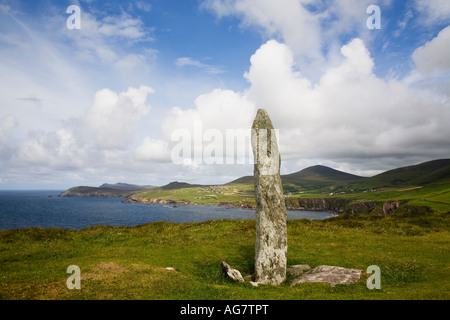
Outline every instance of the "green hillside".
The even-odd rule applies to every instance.
[[[169,190],[186,188],[195,187],[201,187],[201,185],[191,184],[185,182],[181,182],[175,181],[174,182],[170,182],[170,183],[164,186],[160,187],[160,189],[165,190]]]
[[[321,165],[316,165],[295,173],[280,176],[284,184],[292,184],[301,187],[306,190],[316,190],[326,188],[335,188],[346,185],[350,182],[361,181],[363,177],[358,176],[340,171]]]
[[[442,159],[390,170],[370,178],[366,178],[350,174],[327,167],[319,165],[307,168],[298,172],[281,176],[285,195],[287,200],[300,198],[305,199],[319,199],[344,198],[346,203],[364,203],[371,202],[372,204],[361,208],[381,206],[380,201],[401,201],[410,205],[427,207],[438,212],[450,212],[450,159]],[[174,201],[186,204],[200,204],[236,206],[250,208],[255,205],[253,181],[253,176],[245,176],[223,185],[197,185],[176,181],[163,186],[137,190],[121,190],[108,188],[80,187],[75,187],[63,192],[60,196],[87,197],[118,197],[127,198],[128,202],[156,203],[155,200]]]
[[[284,186],[295,191],[319,192],[336,191],[334,190],[349,192],[350,190],[359,191],[381,188],[385,188],[415,186],[421,186],[433,183],[436,184],[450,183],[450,159],[442,159],[422,163],[390,170],[372,177],[362,177],[340,171],[321,165],[312,166],[295,173],[284,175],[280,175]],[[253,184],[253,176],[245,176],[228,183],[227,185]]]
[[[407,186],[421,186],[433,183],[433,184],[440,183],[450,183],[450,159],[441,159],[395,169],[384,172],[373,177],[367,178],[352,185],[353,188],[358,190],[370,188],[383,188]]]
[[[90,197],[113,198],[121,198],[129,196],[137,191],[113,189],[100,188],[96,187],[84,186],[79,186],[77,187],[73,187],[61,193],[58,197]]]
[[[120,183],[111,184],[105,183],[98,187],[101,189],[106,189],[123,190],[127,190],[131,191],[136,190],[141,190],[154,187],[155,186],[145,185],[138,185],[125,183],[119,182]]]
[[[287,188],[302,190],[315,190],[336,185],[348,184],[348,182],[360,181],[365,178],[362,177],[336,170],[322,165],[316,165],[291,174],[281,175],[282,182]],[[253,184],[253,176],[244,176],[228,183],[227,185]]]
[[[365,178],[359,176],[347,173],[340,171],[324,166],[320,165],[309,167],[301,171],[294,173],[286,175],[282,175],[283,180],[287,182],[298,183],[304,183],[304,181],[316,182],[320,183],[322,182],[329,183],[327,182],[346,181],[355,181],[360,180]]]
[[[254,177],[252,176],[244,176],[240,178],[239,178],[228,183],[225,184],[228,185],[240,185],[249,184],[253,184],[254,180]]]

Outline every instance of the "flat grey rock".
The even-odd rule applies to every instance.
[[[293,286],[301,283],[314,282],[318,282],[329,283],[333,287],[337,284],[348,284],[353,283],[359,281],[361,276],[362,270],[352,269],[334,266],[321,265],[315,268],[308,272],[304,273],[297,278],[292,281],[291,286]]]

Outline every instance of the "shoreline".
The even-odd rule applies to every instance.
[[[356,201],[350,198],[337,198],[332,197],[328,198],[285,198],[286,211],[300,211],[323,212],[331,213],[336,216],[346,213],[352,214],[357,213],[370,213],[389,214],[394,212],[401,206],[408,202],[405,200],[386,200],[378,201],[374,200],[364,201]],[[222,207],[233,209],[256,210],[256,204],[246,201],[240,203],[228,202],[223,201],[214,203],[200,203],[187,200],[179,201],[170,199],[148,198],[137,197],[136,195],[106,195],[102,193],[93,193],[87,194],[75,193],[71,193],[64,192],[57,197],[95,198],[111,198],[122,199],[120,203],[141,204],[156,204],[176,206],[197,206],[195,205]]]
[[[160,199],[154,198],[150,199],[138,198],[132,197],[128,197],[121,201],[122,203],[139,204],[153,204],[162,205],[185,206],[206,206],[223,207],[231,209],[256,210],[256,205],[249,203],[239,205],[231,202],[205,203],[206,204],[191,202],[193,201],[181,201]],[[290,206],[286,206],[286,211],[299,211],[322,212],[326,212],[332,214],[336,216],[342,213],[338,211],[323,209],[310,209],[303,207],[298,208]]]
[[[138,197],[135,195],[111,195],[98,192],[86,193],[81,193],[77,192],[73,193],[69,193],[66,191],[58,195],[58,197],[90,198],[107,198],[122,199],[121,203],[140,204],[155,204],[179,206],[208,206],[223,207],[232,209],[255,210],[257,205],[249,202],[238,204],[231,202],[203,203],[199,203],[186,200],[187,201],[180,201],[169,199],[150,198],[150,199]],[[336,215],[338,215],[346,212],[342,209],[333,205],[329,206],[325,200],[321,198],[318,204],[316,198],[305,198],[303,202],[305,202],[300,204],[297,199],[286,199],[286,211],[301,211],[322,212],[326,212]]]

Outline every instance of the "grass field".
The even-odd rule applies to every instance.
[[[287,198],[342,198],[357,201],[380,201],[403,200],[409,204],[415,206],[426,206],[438,212],[443,213],[450,212],[450,183],[442,184],[431,184],[424,186],[405,186],[394,188],[373,189],[369,189],[364,192],[349,192],[330,195],[331,192],[323,193],[314,193],[303,191],[295,192],[294,186],[287,184],[283,186]],[[172,200],[184,202],[192,202],[202,204],[216,204],[222,202],[230,202],[238,205],[248,203],[255,204],[253,185],[247,184],[238,184],[236,185],[223,185],[215,186],[195,187],[167,190],[162,190],[158,188],[147,192],[135,195],[135,198]]]
[[[72,230],[36,228],[0,231],[0,299],[245,299],[450,299],[450,220],[448,214],[432,213],[416,215],[407,214],[379,215],[344,215],[325,220],[288,220],[288,265],[308,264],[312,267],[325,264],[366,270],[369,265],[378,265],[381,270],[381,290],[370,290],[366,287],[365,276],[359,282],[350,285],[302,284],[292,287],[288,283],[278,286],[265,286],[253,287],[247,283],[235,283],[221,275],[220,262],[225,261],[245,275],[253,273],[255,225],[254,220],[225,220],[180,224],[158,222],[134,227],[114,227],[98,226],[76,231]],[[65,284],[69,275],[65,272],[69,265],[78,265],[81,270],[81,290],[69,290]]]
[[[337,195],[336,197],[348,198],[362,200],[390,201],[391,200],[405,200],[409,205],[418,206],[426,206],[438,212],[443,213],[450,212],[450,184],[430,184],[425,186],[415,186],[392,188],[385,188],[380,190]]]
[[[151,199],[173,200],[183,202],[192,202],[200,204],[216,204],[222,202],[230,202],[236,204],[245,203],[243,202],[255,203],[253,185],[233,185],[231,186],[221,185],[213,186],[191,187],[178,189],[164,190],[159,188],[139,194],[135,195],[136,198]]]

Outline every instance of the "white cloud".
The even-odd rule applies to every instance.
[[[144,161],[152,161],[154,160],[159,161],[163,161],[170,162],[170,152],[168,143],[164,140],[153,139],[147,136],[146,136],[142,142],[135,150],[135,156],[137,160]]]
[[[281,37],[298,53],[310,59],[316,60],[323,56],[320,51],[321,46],[320,31],[320,23],[318,17],[308,12],[302,5],[301,1],[292,0],[274,1],[264,1],[238,0],[233,1],[212,0],[203,2],[203,7],[207,8],[213,11],[220,17],[230,15],[236,15],[242,17],[242,24],[246,27],[258,27],[268,37]]]
[[[345,161],[356,163],[363,158],[389,158],[394,155],[399,158],[420,154],[425,159],[446,156],[450,147],[448,139],[444,138],[450,135],[450,130],[447,124],[450,120],[450,110],[448,100],[438,100],[432,93],[409,87],[409,83],[398,80],[386,80],[377,78],[373,72],[374,62],[362,40],[355,39],[340,49],[343,59],[341,64],[327,70],[315,86],[309,80],[296,71],[292,50],[286,45],[273,40],[266,43],[252,56],[250,69],[245,75],[251,84],[244,97],[259,107],[263,107],[269,112],[275,127],[280,128],[280,142],[283,159],[302,159],[291,165],[288,171],[296,170],[301,163],[311,163],[310,159],[327,159],[342,166]],[[362,163],[358,169],[362,172],[370,167]]]
[[[129,70],[133,69],[142,65],[145,65],[145,56],[140,54],[130,54],[115,62],[115,67],[120,69]]]
[[[95,96],[93,105],[87,110],[85,118],[85,123],[92,132],[94,141],[99,149],[112,149],[117,148],[122,149],[127,147],[131,140],[134,132],[134,124],[148,113],[149,108],[145,103],[148,94],[155,92],[152,88],[142,85],[139,89],[129,88],[128,91],[118,94],[108,89],[104,89],[97,92]]]
[[[190,152],[190,154],[183,154],[183,158],[186,163],[199,161],[203,164],[211,164],[215,162],[214,158],[226,162],[225,158],[241,154],[234,146],[234,138],[245,139],[245,130],[250,130],[256,110],[255,105],[242,94],[229,90],[216,89],[206,94],[200,95],[195,101],[195,108],[183,110],[178,107],[172,108],[163,121],[161,127],[162,131],[171,151],[176,150],[172,148],[181,143],[186,143],[194,149],[184,151]],[[188,170],[207,170],[192,163]],[[223,169],[217,168],[218,174]],[[176,159],[171,159],[178,162],[182,160]],[[230,165],[225,171],[231,170]],[[242,150],[246,152],[245,145]],[[227,137],[228,133],[233,137]],[[231,142],[232,146],[226,146]],[[250,151],[250,144],[247,151]],[[249,162],[247,159],[242,162]],[[234,165],[237,162],[231,161]],[[241,158],[245,160],[245,155]],[[246,156],[252,156],[250,153]]]
[[[433,39],[415,50],[412,57],[419,71],[424,74],[446,72],[450,72],[450,56],[449,52],[450,36],[450,25],[444,29]]]
[[[340,38],[347,35],[364,38],[368,33],[366,22],[368,16],[366,12],[367,8],[373,2],[369,0],[343,0],[335,1],[285,0],[276,1],[266,0],[257,1],[251,0],[203,0],[202,7],[214,12],[218,17],[231,16],[239,16],[242,20],[242,26],[246,28],[255,27],[268,39],[275,38],[285,42],[293,51],[295,60],[299,69],[313,80],[339,61],[334,61],[339,58]],[[388,4],[390,0],[385,0],[378,4]]]
[[[11,161],[8,166],[15,168],[20,167],[28,167],[27,172],[33,173],[40,172],[48,172],[59,169],[81,170],[97,168],[126,168],[133,160],[129,150],[133,150],[135,129],[137,122],[143,119],[149,112],[149,108],[146,104],[147,95],[154,92],[152,88],[145,86],[137,88],[130,88],[124,92],[117,93],[108,89],[99,90],[96,94],[92,106],[87,109],[84,116],[64,121],[64,126],[54,131],[48,130],[30,131],[27,139],[15,144],[5,134],[16,126],[17,120],[10,116],[3,117],[0,123],[0,139],[3,145],[8,147],[9,158],[2,157],[3,161]],[[4,150],[0,150],[1,155]]]
[[[209,93],[201,95],[195,100],[195,109],[189,109],[183,110],[178,107],[172,108],[162,123],[162,129],[166,138],[169,139],[173,131],[180,128],[193,132],[195,122],[201,122],[203,130],[212,129],[224,130],[229,129],[250,129],[256,109],[254,104],[241,94],[228,90],[216,89]]]
[[[3,34],[0,38],[1,47],[0,54],[0,100],[3,110],[17,118],[20,123],[16,137],[25,137],[29,131],[45,128],[49,130],[56,129],[61,119],[79,114],[80,107],[84,107],[92,90],[92,81],[74,60],[72,55],[66,55],[57,44],[47,38],[45,34],[30,27],[23,21],[12,14],[7,16],[2,16],[0,20],[4,19],[1,26]],[[7,42],[6,46],[1,42]],[[16,14],[22,18],[20,14]]]
[[[95,16],[87,11],[83,11],[81,28],[78,30],[69,30],[66,28],[61,29],[61,34],[67,39],[74,41],[74,48],[79,58],[90,62],[108,64],[113,63],[122,58],[122,51],[124,46],[129,46],[137,42],[152,41],[154,40],[152,36],[153,28],[146,27],[140,18],[134,18],[125,12],[120,15],[103,17]],[[55,17],[55,25],[61,25],[61,17]],[[119,41],[120,46],[116,45]]]
[[[87,32],[97,34],[100,36],[118,38],[124,38],[134,40],[142,40],[146,34],[144,30],[143,23],[140,19],[135,19],[128,15],[124,13],[120,16],[109,16],[105,17],[102,21],[95,21],[87,31]]]
[[[148,35],[145,30],[143,22],[138,18],[132,18],[128,13],[123,13],[119,16],[107,16],[101,19],[99,19],[87,12],[83,12],[82,23],[81,29],[79,30],[83,37],[93,38],[98,39],[103,38],[118,39],[122,38],[131,40],[140,41],[145,40]]]
[[[214,90],[207,94],[201,95],[195,100],[195,108],[184,110],[178,107],[172,108],[162,123],[162,129],[167,142],[175,129],[184,128],[193,136],[195,122],[201,122],[203,132],[210,128],[222,130],[229,128],[250,128],[257,108],[265,108],[269,113],[275,128],[279,129],[284,172],[291,172],[327,159],[326,164],[360,174],[372,175],[376,170],[402,165],[399,159],[407,157],[423,160],[447,156],[447,151],[450,147],[449,141],[445,137],[450,136],[450,129],[447,124],[450,120],[450,111],[448,100],[437,99],[435,93],[410,86],[410,79],[381,79],[374,74],[375,64],[364,42],[359,37],[340,47],[341,63],[333,67],[329,67],[315,84],[297,69],[294,51],[286,44],[271,39],[262,45],[251,58],[251,66],[244,76],[249,81],[249,88],[244,92],[240,93],[229,90]],[[372,159],[385,159],[386,168]]]
[[[5,115],[7,116],[3,116],[0,121],[0,134],[2,134],[12,129],[18,125],[18,121],[14,116],[10,115]]]
[[[17,154],[17,161],[19,165],[26,166],[30,166],[29,171],[33,172],[34,170],[41,171],[41,170],[48,171],[59,168],[79,168],[89,162],[88,155],[89,147],[78,144],[73,132],[63,128],[53,132],[46,132],[42,131],[36,132],[30,132],[29,138],[19,144]]]
[[[181,67],[188,66],[192,66],[197,67],[204,70],[209,73],[213,74],[217,74],[225,72],[219,68],[215,66],[203,63],[190,57],[183,57],[181,58],[176,59],[175,64],[176,66]]]
[[[4,115],[0,120],[0,159],[7,159],[11,158],[12,154],[15,152],[16,148],[12,141],[10,139],[9,134],[11,130],[18,126],[18,120],[14,116],[10,115]]]
[[[414,18],[414,14],[412,10],[410,9],[408,9],[408,10],[405,14],[402,20],[397,23],[398,27],[398,30],[395,31],[394,34],[395,37],[399,37],[405,29],[412,18]]]
[[[145,12],[150,12],[151,10],[152,5],[147,2],[143,1],[139,1],[135,3],[136,7],[141,10]]]
[[[425,23],[429,25],[438,23],[447,22],[450,18],[450,2],[447,0],[429,0],[425,1],[421,0],[414,0],[414,6],[421,16],[421,23]]]

